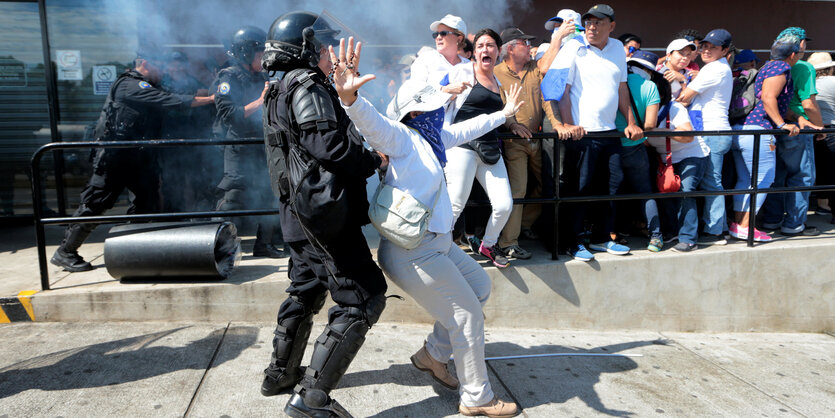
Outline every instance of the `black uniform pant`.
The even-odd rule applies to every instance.
[[[305,308],[309,309],[328,290],[336,305],[329,310],[328,322],[331,323],[347,313],[349,307],[363,306],[368,299],[386,292],[387,286],[382,272],[373,260],[360,226],[348,226],[337,241],[325,247],[326,252],[305,240],[290,242],[289,276],[291,283],[285,292],[294,297],[286,299],[279,309],[278,316],[279,323],[286,319],[305,315]]]
[[[94,169],[94,173],[82,193],[80,205],[73,216],[92,216],[99,215],[112,208],[125,189],[130,192],[128,214],[158,213],[159,205],[159,175],[152,161],[152,156],[146,149],[135,153],[129,154],[123,150],[108,150],[108,155],[98,157]]]

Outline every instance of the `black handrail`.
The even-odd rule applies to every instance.
[[[263,145],[263,140],[255,138],[232,140],[185,140],[181,139],[130,141],[86,141],[51,143],[40,147],[31,157],[33,208],[37,250],[42,290],[49,290],[50,286],[45,247],[44,225],[79,223],[109,223],[134,220],[167,220],[197,218],[267,215],[280,213],[277,209],[266,209],[145,214],[73,217],[42,218],[42,210],[40,197],[41,187],[39,175],[41,157],[48,151],[64,149],[98,148],[174,147],[181,146],[236,145]],[[692,197],[749,194],[751,203],[749,207],[750,215],[748,242],[749,248],[754,245],[755,206],[756,195],[763,192],[768,193],[810,191],[835,191],[835,185],[800,187],[784,187],[759,189],[756,183],[759,154],[760,135],[767,134],[779,135],[788,133],[784,130],[732,130],[728,131],[676,131],[675,136],[755,135],[751,188],[715,191],[699,191],[689,192],[584,196],[559,197],[559,167],[553,167],[554,197],[546,198],[514,199],[514,204],[554,204],[554,239],[551,259],[558,259],[559,234],[558,230],[559,208],[561,203]],[[555,133],[536,133],[531,137],[541,139],[554,138],[554,153],[558,161],[560,142]],[[604,133],[587,133],[586,138],[611,138],[611,132]],[[802,130],[801,134],[835,133],[835,129],[819,130]],[[647,137],[666,137],[670,132],[650,132],[644,132]],[[499,134],[500,139],[519,138],[509,134]],[[490,204],[484,202],[478,204]]]

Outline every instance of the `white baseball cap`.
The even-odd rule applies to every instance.
[[[563,9],[558,12],[557,16],[553,17],[545,22],[545,29],[550,31],[555,28],[557,23],[561,23],[565,21],[572,20],[578,25],[582,25],[581,19],[581,15],[575,11],[571,9]]]
[[[442,24],[459,31],[466,36],[468,32],[466,24],[461,17],[448,14],[441,19],[441,20],[433,22],[429,27],[431,31],[436,31],[439,25]]]
[[[429,84],[415,80],[407,80],[401,86],[388,106],[386,111],[387,117],[395,121],[399,121],[410,112],[415,111],[426,112],[433,111],[444,106],[450,98],[450,94],[442,92]]]
[[[673,40],[666,48],[666,53],[669,54],[674,51],[678,51],[688,46],[692,46],[695,51],[697,49],[695,43],[686,39],[681,38]]]

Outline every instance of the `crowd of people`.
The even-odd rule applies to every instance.
[[[544,233],[541,204],[514,204],[514,199],[546,197],[555,189],[547,180],[558,172],[561,197],[659,192],[654,173],[670,167],[678,180],[675,192],[750,187],[754,170],[758,187],[815,185],[817,173],[826,184],[835,182],[835,136],[799,132],[835,125],[835,64],[827,53],[815,53],[803,62],[808,37],[802,28],[790,27],[776,35],[768,61],[759,67],[751,50],[737,50],[727,29],[713,29],[704,36],[689,28],[673,36],[663,57],[643,49],[639,34],[623,34],[616,39],[615,10],[601,3],[581,14],[566,8],[544,23],[551,38],[539,45],[517,27],[477,30],[472,36],[462,18],[448,14],[428,26],[436,45],[397,60],[400,72],[374,89],[374,75],[358,73],[362,48],[335,19],[298,10],[278,17],[268,32],[247,25],[233,34],[228,51],[229,61],[205,92],[182,71],[183,56],[171,56],[165,74],[162,57],[142,50],[133,67],[115,81],[95,129],[96,138],[104,141],[189,137],[183,128],[206,129],[193,119],[197,108],[212,114],[211,135],[219,139],[263,137],[265,147],[226,145],[222,173],[208,199],[219,210],[277,206],[280,216],[257,218],[255,256],[290,257],[288,297],[279,308],[271,358],[260,390],[269,397],[292,388],[294,393],[283,410],[290,416],[351,416],[331,395],[386,305],[386,276],[437,319],[432,331],[411,359],[415,367],[460,395],[459,411],[466,416],[514,417],[518,406],[494,396],[485,364],[483,307],[490,295],[490,278],[467,250],[501,268],[532,254],[519,243]],[[674,251],[689,252],[701,245],[723,245],[728,237],[748,239],[750,204],[762,209],[761,228],[755,228],[755,241],[771,241],[770,230],[789,236],[818,234],[806,222],[810,193],[760,194],[754,203],[746,195],[569,204],[559,222],[567,252],[576,260],[592,261],[594,251],[622,255],[630,253],[625,237],[644,234],[648,250],[656,253],[675,240]],[[76,216],[97,215],[112,207],[124,189],[131,191],[131,213],[183,209],[204,199],[186,174],[170,180],[147,149],[99,149]],[[376,264],[360,227],[369,223],[366,179],[377,171],[382,182],[427,207],[429,218],[415,248],[382,238]],[[51,262],[72,272],[92,269],[77,251],[94,227],[89,224],[70,225]],[[316,340],[308,368],[300,366],[313,323],[329,292],[336,305],[329,310],[327,327]],[[193,170],[205,170],[208,156],[167,153],[161,161]],[[688,131],[725,131],[783,129],[785,135],[691,135]],[[539,132],[552,132],[565,154],[553,155]],[[480,191],[491,205],[486,214],[466,204]],[[817,211],[831,214],[831,193],[817,195]],[[161,182],[177,199],[159,200]],[[286,241],[284,252],[273,245],[274,234]],[[752,158],[756,137],[759,141],[759,160]],[[446,367],[452,357],[456,374]],[[385,116],[377,110],[387,102]]]
[[[540,204],[512,205],[512,199],[547,197],[553,170],[559,170],[560,196],[574,196],[657,192],[655,173],[669,163],[680,180],[679,191],[716,191],[751,188],[754,135],[644,136],[643,132],[785,129],[785,135],[761,135],[756,186],[814,186],[816,178],[832,180],[830,161],[835,140],[832,135],[798,133],[802,130],[832,127],[831,101],[832,59],[828,53],[817,52],[804,61],[808,38],[804,29],[790,26],[775,36],[768,61],[760,66],[755,53],[735,47],[730,32],[719,27],[704,35],[690,28],[673,35],[663,56],[641,49],[642,37],[628,32],[616,37],[615,10],[601,3],[582,15],[566,8],[544,23],[552,37],[538,46],[530,43],[537,38],[511,26],[499,34],[487,29],[470,36],[476,48],[471,60],[463,52],[468,28],[461,18],[448,14],[430,27],[437,48],[422,48],[411,66],[411,79],[430,83],[455,97],[446,106],[446,124],[455,123],[500,106],[497,99],[506,86],[520,83],[525,104],[504,126],[474,141],[446,151],[450,158],[445,170],[457,221],[454,239],[461,247],[488,258],[499,268],[508,266],[510,258],[529,259],[531,252],[519,244],[519,238],[536,238],[550,220],[540,219]],[[566,205],[566,217],[559,219],[563,249],[575,259],[591,261],[596,250],[624,256],[630,252],[628,237],[645,237],[648,250],[656,253],[669,244],[674,251],[689,252],[701,246],[726,244],[728,239],[748,240],[748,195],[737,195],[732,198],[717,195],[700,198],[668,199]],[[771,241],[773,234],[813,236],[820,232],[805,223],[811,193],[758,194],[755,242]],[[554,132],[561,142],[561,156],[549,155],[552,143],[532,137],[536,132]],[[812,207],[820,214],[830,215],[829,193],[822,193]],[[468,199],[483,201],[484,194],[492,207],[489,215],[467,205]],[[513,137],[499,140],[495,133],[507,133]],[[478,41],[488,42],[480,54]]]

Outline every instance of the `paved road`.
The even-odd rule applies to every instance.
[[[554,354],[559,356],[488,360],[491,382],[500,397],[517,401],[522,406],[522,416],[539,417],[566,416],[835,416],[835,337],[824,334],[717,334],[567,331],[520,329],[488,329],[486,350],[489,357]],[[261,323],[110,323],[17,323],[0,326],[0,417],[144,416],[244,417],[279,416],[289,394],[266,399],[259,394],[260,379],[271,349],[272,325]],[[457,395],[438,385],[410,365],[408,357],[420,347],[429,326],[385,323],[375,326],[334,396],[356,416],[421,417],[457,415]]]

